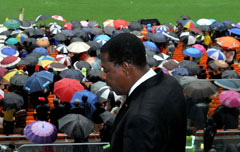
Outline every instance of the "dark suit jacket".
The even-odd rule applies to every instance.
[[[173,77],[163,74],[161,70],[157,75],[147,80],[137,87],[127,99],[120,110],[114,122],[112,135],[111,142],[111,151],[114,152],[185,152],[186,132],[186,105],[184,99],[183,91],[181,87]]]

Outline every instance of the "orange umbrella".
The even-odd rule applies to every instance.
[[[240,48],[240,42],[236,39],[234,37],[228,36],[225,36],[218,38],[217,43],[218,44],[224,49],[232,49],[232,50]]]
[[[36,41],[38,42],[36,42],[38,46],[43,47],[48,47],[49,45],[49,40],[45,38],[41,38]]]

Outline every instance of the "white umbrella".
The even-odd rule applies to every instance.
[[[88,51],[90,48],[90,47],[87,43],[83,42],[74,42],[70,44],[67,48],[69,51],[69,52],[76,53],[80,53]]]
[[[56,50],[61,53],[68,53],[68,50],[66,45],[60,44],[58,46],[57,44]]]

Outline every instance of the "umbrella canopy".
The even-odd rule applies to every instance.
[[[46,49],[42,47],[38,47],[34,49],[33,52],[33,53],[37,53],[43,55],[48,55],[49,54],[47,49]]]
[[[21,59],[19,57],[15,56],[8,56],[4,58],[0,63],[0,67],[6,68],[11,67],[15,65],[20,62]]]
[[[44,68],[54,62],[55,61],[49,60],[40,60],[38,63],[38,65],[43,67]]]
[[[129,26],[128,24],[128,29],[132,31],[142,31],[143,27],[143,25],[136,21],[132,21],[134,22],[130,22]]]
[[[222,60],[215,60],[211,62],[209,62],[209,66],[213,69],[215,70],[226,69],[229,67],[228,63]]]
[[[54,62],[50,64],[49,64],[48,68],[52,68],[54,71],[59,71],[60,72],[65,70],[69,68],[63,64],[55,62]]]
[[[84,90],[84,87],[80,84],[78,80],[66,78],[64,78],[60,80],[56,82],[55,81],[54,88],[54,93],[61,101],[66,102],[70,102],[75,92]]]
[[[91,34],[95,35],[99,35],[103,34],[103,33],[102,29],[97,27],[93,27],[92,29],[91,27],[91,31],[90,29]]]
[[[34,29],[33,31],[33,35],[37,35],[42,36],[45,34],[45,31],[42,30],[37,28],[38,29]]]
[[[28,75],[22,74],[15,74],[14,76],[10,78],[10,84],[13,85],[20,86],[24,86],[26,80],[28,79]]]
[[[49,29],[52,34],[56,34],[61,32],[62,27],[56,23],[50,23],[49,25]]]
[[[50,17],[53,18],[53,19],[61,21],[66,22],[66,18],[65,20],[62,16],[56,15]]]
[[[5,74],[3,77],[3,79],[7,80],[9,83],[11,78],[12,77],[16,74],[24,74],[24,71],[23,70],[13,69],[11,70],[10,70],[6,73]]]
[[[172,75],[179,75],[184,76],[188,76],[189,74],[188,70],[185,68],[174,68],[173,72],[172,70]]]
[[[183,27],[188,29],[192,31],[197,33],[201,33],[201,32],[198,28],[197,30],[198,25],[195,21],[191,20],[188,20],[182,23],[182,25]]]
[[[73,29],[73,24],[70,22],[68,22],[64,24],[64,29],[71,30]]]
[[[230,49],[234,50],[235,49],[239,49],[240,47],[240,42],[236,39],[234,37],[228,36],[223,36],[225,37],[221,37],[217,39],[217,44],[218,44],[224,49]]]
[[[210,82],[208,81],[193,81],[189,83],[188,83],[183,86],[183,90],[185,94],[189,97],[196,98],[205,98],[210,96],[214,94],[218,91],[218,88]]]
[[[196,21],[198,22],[195,22],[199,25],[211,25],[212,23],[212,21],[208,19],[202,18]]]
[[[88,97],[88,98],[87,102],[91,103],[91,106],[94,110],[95,108],[95,101],[96,103],[98,99],[96,95],[93,93],[87,90],[83,90],[81,91],[75,92],[72,99],[71,99],[70,103],[72,107],[75,107],[74,103],[76,99],[80,100],[80,102],[84,102],[82,100],[82,96],[84,96],[84,95]]]
[[[70,44],[67,48],[69,51],[69,52],[76,53],[80,53],[88,51],[90,48],[90,47],[87,43],[83,42],[74,42]]]
[[[105,26],[103,30],[104,32],[104,33],[109,35],[112,36],[112,35],[115,30],[116,29],[112,26],[106,26],[106,28]]]
[[[184,60],[180,62],[179,63],[179,67],[186,68],[188,71],[190,75],[198,75],[200,73],[200,69],[198,65],[194,62],[192,61]]]
[[[98,69],[91,69],[87,74],[86,78],[88,79],[86,80],[90,80],[89,81],[94,83],[95,82],[102,80],[101,78],[102,74],[102,71]]]
[[[16,50],[10,47],[3,47],[0,51],[0,56],[4,58],[4,57],[11,56],[18,56],[19,54],[20,53]]]
[[[4,93],[4,99],[2,105],[3,103],[3,109],[7,109],[5,110],[19,108],[24,104],[24,100],[23,100],[22,96],[19,95],[15,93],[10,92],[12,93]]]
[[[221,103],[222,104],[230,108],[237,107],[239,107],[240,105],[240,93],[237,92],[233,90],[225,90],[227,91],[223,91],[219,94],[219,98]]]
[[[233,28],[229,30],[231,33],[238,35],[240,35],[240,28]]]
[[[66,35],[61,33],[57,33],[53,38],[56,40],[60,41],[64,41],[67,40],[67,36]]]
[[[200,44],[195,44],[191,46],[201,51],[203,55],[205,52],[206,54],[206,50],[204,46]]]
[[[198,49],[194,47],[190,47],[188,48],[184,50],[183,49],[183,54],[185,54],[185,55],[197,58],[201,57],[203,55],[201,51]]]
[[[76,61],[73,65],[74,69],[78,70],[82,72],[82,74],[86,76],[91,69],[91,66],[88,62],[84,61]]]
[[[210,26],[211,29],[215,31],[220,32],[225,31],[227,29],[224,23],[222,22],[214,21],[216,22],[213,22]]]
[[[67,70],[63,70],[60,74],[61,77],[64,78],[77,79],[75,80],[82,81],[84,77],[84,76],[80,71],[73,69],[65,69]]]
[[[62,53],[67,54],[68,52],[67,46],[63,44],[59,44],[58,46],[57,44],[56,50],[60,53]]]
[[[130,23],[125,20],[121,19],[118,19],[113,21],[113,24],[116,30],[117,29],[127,28],[129,24]]]
[[[59,126],[59,130],[60,130],[65,133],[70,137],[77,138],[87,138],[89,135],[94,129],[94,123],[92,121],[80,114],[67,114],[67,115],[63,117],[58,120]]]
[[[4,91],[0,89],[0,100],[4,99]]]
[[[8,28],[10,29],[14,29],[19,28],[21,24],[18,20],[12,19],[9,20],[4,22],[3,25]]]
[[[224,79],[239,79],[240,78],[238,73],[232,70],[224,70],[222,73],[221,78]]]
[[[222,51],[218,49],[214,48],[211,48],[206,51],[208,52],[206,52],[210,59],[211,58],[215,60],[221,60],[225,61],[226,59],[226,57]]]
[[[99,58],[95,57],[90,57],[85,60],[90,64],[93,69],[100,69],[101,67],[101,63],[100,65],[101,61]]]
[[[218,79],[220,80],[215,80],[214,83],[220,87],[224,88],[225,89],[237,91],[240,91],[240,81],[238,80],[224,79]]]
[[[44,121],[36,121],[27,125],[24,129],[24,135],[25,135],[27,139],[36,144],[49,144],[55,142],[56,138],[57,140],[57,135],[58,131],[56,127],[52,124],[48,122]]]
[[[104,82],[102,81],[98,81],[96,82],[92,84],[91,83],[90,91],[94,93],[95,95],[97,93],[99,89],[105,86],[106,86],[108,85]]]
[[[9,38],[6,40],[6,44],[12,44],[13,45],[18,43],[19,42],[18,39],[14,38]]]
[[[25,82],[24,86],[24,90],[25,90],[31,93],[44,90],[47,86],[53,82],[53,76],[54,76],[51,72],[45,71],[39,71],[41,72],[36,72],[29,77]]]
[[[35,22],[37,22],[50,18],[50,16],[48,15],[39,15],[35,20]]]
[[[159,33],[154,33],[156,34],[151,34],[150,39],[154,42],[160,43],[164,43],[167,42],[167,39],[163,34]]]
[[[42,57],[38,58],[38,61],[47,60],[54,61],[55,60],[54,57],[48,55],[46,56],[40,56]]]
[[[167,60],[161,63],[158,67],[163,68],[167,69],[165,70],[171,70],[169,71],[173,70],[173,69],[178,67],[179,65],[179,64],[176,60],[172,59],[168,60]]]
[[[37,46],[41,47],[45,47],[49,46],[49,40],[45,38],[41,38],[36,41]]]
[[[182,41],[184,44],[191,45],[195,44],[196,40],[196,39],[193,35],[188,32],[182,32],[180,36],[181,43]]]
[[[101,112],[100,116],[105,124],[107,124],[111,126],[112,126],[116,117],[116,115],[108,111],[106,111],[102,113]]]
[[[114,20],[112,19],[108,19],[104,21],[103,24],[104,27],[114,27],[114,23],[113,25]]]
[[[67,36],[72,37],[76,34],[74,31],[70,30],[65,29],[67,30],[62,30],[61,33]]]
[[[146,49],[156,52],[160,51],[159,50],[159,49],[156,44],[150,41],[144,41],[143,43]]]
[[[163,32],[163,36],[164,34],[166,36],[168,40],[175,41],[173,42],[177,43],[179,42],[179,38],[177,34],[175,32],[171,32],[167,31],[169,32]]]
[[[109,99],[115,101],[121,97],[119,96],[112,90],[111,89],[109,86],[105,86],[101,88],[97,91],[96,95],[98,96],[100,102],[103,102]]]
[[[164,61],[164,63],[171,59],[171,57],[163,53],[159,53],[161,54],[152,55],[154,56],[152,57],[161,63],[163,63]]]

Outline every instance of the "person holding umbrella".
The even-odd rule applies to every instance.
[[[127,99],[122,106],[116,118],[112,127],[112,133],[110,145],[111,151],[116,152],[138,151],[151,152],[166,152],[173,151],[184,152],[186,143],[186,105],[184,100],[184,96],[182,88],[175,78],[165,74],[161,70],[157,73],[148,67],[146,60],[145,49],[143,44],[139,38],[129,33],[121,33],[109,40],[105,44],[101,49],[101,55],[103,71],[103,78],[112,89],[119,95],[128,95]]]
[[[45,103],[45,99],[44,97],[40,97],[37,99],[41,102],[36,108],[36,119],[39,120],[44,121],[48,121],[49,118],[48,113],[48,112],[50,109],[49,105]]]

